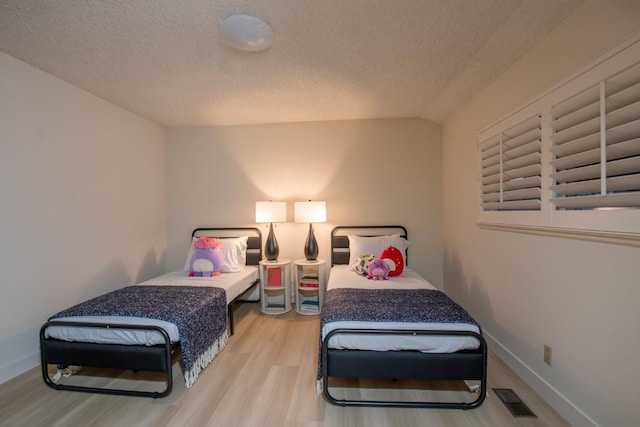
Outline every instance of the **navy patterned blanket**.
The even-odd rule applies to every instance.
[[[480,325],[460,306],[441,291],[428,289],[378,289],[338,288],[327,291],[322,310],[320,332],[320,347],[318,359],[318,379],[320,379],[322,371],[321,359],[322,331],[325,325],[332,322],[347,321],[432,323],[464,323],[476,325],[480,331]]]
[[[190,389],[200,373],[224,347],[227,341],[227,317],[225,289],[210,287],[178,286],[148,286],[129,286],[86,301],[54,315],[50,319],[75,316],[125,316],[151,318],[171,322],[177,326],[180,337],[186,387]]]
[[[479,326],[471,316],[462,308],[441,291],[428,289],[373,289],[339,288],[327,291],[323,307],[321,327],[330,322],[341,321],[409,322],[468,323]]]

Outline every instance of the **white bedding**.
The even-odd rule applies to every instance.
[[[437,353],[447,353],[461,350],[478,348],[480,342],[473,337],[459,336],[428,336],[339,334],[332,337],[329,342],[329,347],[336,349],[353,349],[382,351],[395,350],[418,350],[422,352]],[[379,289],[399,288],[408,289],[437,289],[414,271],[406,268],[400,276],[391,277],[387,280],[369,280],[365,277],[357,274],[346,265],[339,265],[331,268],[326,291],[337,288],[356,288]],[[343,321],[329,323],[322,328],[322,339],[331,331],[339,328],[366,329],[457,330],[479,332],[478,326],[472,324],[456,323],[413,323],[409,324],[401,322],[352,322]]]
[[[189,277],[186,271],[176,271],[142,282],[136,285],[173,286],[209,286],[223,288],[226,294],[227,304],[245,292],[259,277],[259,269],[254,266],[246,266],[241,272],[225,273],[215,277]],[[133,345],[153,345],[165,343],[160,332],[153,331],[71,327],[53,326],[46,329],[45,336],[68,341]],[[180,340],[177,328],[173,323],[155,319],[133,317],[111,316],[78,316],[55,319],[57,321],[69,321],[120,324],[149,325],[159,326],[167,332],[172,343]]]

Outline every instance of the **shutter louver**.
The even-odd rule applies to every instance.
[[[481,201],[483,210],[488,211],[541,210],[541,119],[539,114],[492,137],[480,142],[481,168]]]
[[[640,63],[625,70],[552,107],[552,151],[554,158],[551,162],[554,170],[551,176],[556,182],[551,188],[555,196],[551,200],[557,209],[576,210],[607,208],[640,208]]]

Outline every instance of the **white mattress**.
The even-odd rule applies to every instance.
[[[227,304],[246,291],[259,277],[259,269],[254,266],[246,266],[241,272],[224,273],[219,276],[206,278],[198,277],[189,277],[188,272],[180,271],[168,273],[138,284],[139,285],[170,286],[207,286],[223,288],[226,294]],[[52,326],[45,331],[45,336],[68,341],[133,345],[153,345],[165,343],[162,335],[156,331],[72,327]],[[177,326],[172,323],[156,319],[116,316],[77,316],[54,319],[58,321],[66,321],[119,324],[152,325],[159,326],[167,332],[172,342],[180,341]]]
[[[193,286],[209,286],[221,288],[225,290],[226,294],[227,304],[246,291],[252,283],[256,281],[259,277],[259,271],[257,267],[253,266],[246,266],[243,270],[239,272],[223,273],[218,276],[212,277],[189,277],[188,272],[182,271],[174,271],[140,283],[137,285],[172,286],[178,285]]]
[[[431,353],[447,353],[461,350],[478,348],[480,342],[472,337],[458,336],[368,335],[344,334],[331,336],[328,347],[336,349],[353,349],[383,351],[396,350],[415,350]],[[437,289],[414,271],[406,268],[400,276],[391,277],[387,280],[370,280],[351,271],[346,264],[332,267],[327,284],[327,290],[338,288],[356,288],[379,289],[399,288],[408,289]],[[455,323],[428,323],[340,321],[325,325],[322,329],[322,335],[323,339],[330,331],[343,328],[360,329],[388,329],[421,330],[470,331],[479,333],[479,328],[475,324]]]

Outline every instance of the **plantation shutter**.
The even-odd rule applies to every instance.
[[[640,238],[640,35],[636,35],[608,52],[565,80],[477,133],[478,159],[478,223],[482,225],[537,229],[542,228],[560,232],[600,234]]]
[[[550,187],[554,195],[551,201],[558,209],[577,210],[604,208],[640,208],[640,64],[636,64],[623,71],[590,87],[579,94],[552,106],[552,166],[554,170],[551,176],[556,183]]]
[[[528,119],[479,143],[481,162],[481,203],[483,211],[511,211],[540,210],[541,206],[541,118],[539,114]]]

